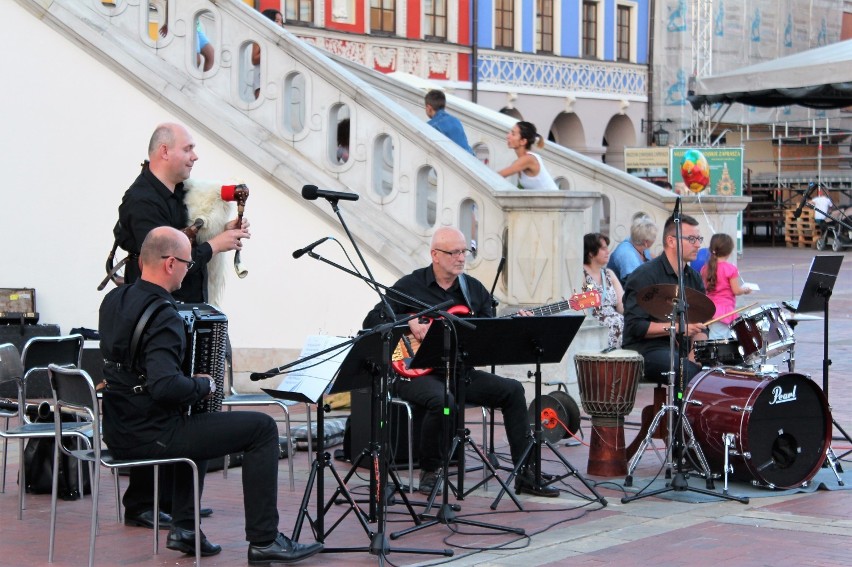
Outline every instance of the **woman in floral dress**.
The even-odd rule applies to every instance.
[[[609,238],[599,233],[589,233],[584,236],[584,290],[597,290],[601,295],[601,306],[591,310],[591,314],[604,326],[609,327],[607,349],[617,349],[621,347],[622,335],[624,327],[623,306],[622,301],[623,289],[618,279],[611,270],[606,268],[610,253],[608,248]]]

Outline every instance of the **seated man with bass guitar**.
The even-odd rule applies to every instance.
[[[436,305],[451,299],[468,314],[475,317],[494,317],[492,296],[481,282],[464,274],[466,258],[470,253],[463,233],[452,227],[441,227],[434,233],[431,244],[431,265],[417,270],[395,282],[393,289],[430,305]],[[441,369],[413,378],[400,377],[396,384],[397,394],[403,399],[426,409],[419,446],[421,472],[419,488],[420,493],[430,494],[438,480],[437,471],[441,464],[441,437],[444,402],[444,377]],[[513,464],[517,466],[525,450],[530,431],[524,388],[520,382],[475,369],[470,369],[466,386],[466,401],[491,408],[498,408],[502,411]],[[523,467],[516,478],[516,491],[555,498],[560,490],[549,486],[537,487],[531,470]],[[407,304],[391,291],[386,296],[396,316],[419,311],[421,307]],[[423,340],[432,320],[414,320],[408,321],[412,342]],[[364,328],[370,328],[383,323],[383,304],[379,303],[364,319]],[[449,407],[455,406],[451,396]],[[524,311],[519,314],[528,315],[532,313]],[[458,313],[459,308],[450,308]]]

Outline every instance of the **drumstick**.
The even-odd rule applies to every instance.
[[[740,312],[750,308],[758,304],[758,302],[754,302],[753,304],[747,305],[725,314],[708,321],[703,324],[708,327],[709,325],[717,322],[729,316]]]

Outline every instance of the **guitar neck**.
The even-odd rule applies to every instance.
[[[571,308],[569,301],[565,300],[559,302],[538,307],[530,309],[528,310],[535,315],[551,315],[565,311]]]

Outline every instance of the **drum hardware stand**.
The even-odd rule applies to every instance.
[[[677,196],[674,214],[678,281],[678,297],[672,301],[672,311],[669,328],[670,349],[670,361],[668,389],[669,398],[668,403],[661,408],[654,419],[645,438],[631,460],[624,483],[626,487],[632,486],[632,475],[641,460],[645,447],[659,424],[663,414],[667,415],[669,426],[669,442],[667,454],[667,467],[674,458],[677,462],[676,471],[664,488],[623,497],[620,501],[625,504],[646,497],[674,491],[678,492],[691,491],[731,500],[748,503],[748,499],[727,494],[719,494],[713,490],[713,478],[704,454],[694,435],[683,408],[683,384],[686,373],[685,364],[688,360],[687,343],[685,332],[687,328],[687,308],[683,279],[684,266],[682,249],[681,198]],[[683,466],[688,449],[693,450],[698,457],[706,483],[706,489],[689,486]],[[677,345],[679,373],[675,374]],[[701,405],[700,401],[694,401],[695,405]],[[673,324],[677,320],[677,329]]]
[[[449,451],[443,442],[447,437],[451,413],[449,409],[450,384],[453,376],[462,366],[464,357],[461,352],[462,347],[457,335],[455,350],[452,345],[453,328],[450,321],[442,320],[441,330],[442,342],[442,359],[445,372],[444,401],[444,412],[441,428],[441,445],[443,456],[443,462],[438,474],[438,478],[431,492],[427,506],[427,511],[431,508],[439,488],[444,484],[441,507],[431,520],[391,534],[392,540],[437,524],[459,524],[502,531],[519,535],[525,535],[524,529],[481,522],[457,517],[448,502],[451,485],[448,478],[450,459],[461,443],[471,445],[495,477],[496,472],[489,462],[487,457],[469,436],[469,431],[464,426],[464,397],[466,372],[456,377],[456,396],[455,396],[457,431]],[[433,323],[411,363],[412,368],[431,367],[422,361],[430,354],[428,340],[439,332]],[[465,472],[463,449],[458,459],[459,480],[457,489],[452,487],[459,499],[463,499],[463,476]],[[468,320],[464,322],[473,326]]]

